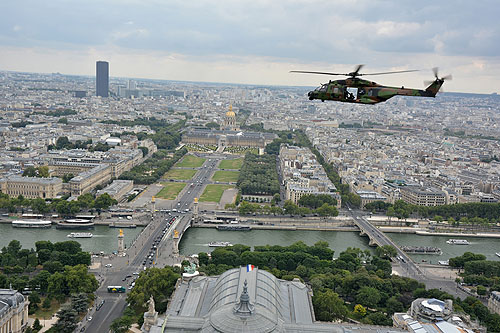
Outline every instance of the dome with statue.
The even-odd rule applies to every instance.
[[[234,111],[232,109],[232,105],[229,106],[229,111],[226,112],[223,123],[223,126],[222,126],[224,130],[235,131],[236,131],[239,129],[237,125],[236,124],[236,115]]]

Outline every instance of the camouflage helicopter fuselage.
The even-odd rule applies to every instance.
[[[440,88],[445,80],[436,78],[432,84],[424,90],[415,89],[400,87],[401,88],[380,85],[374,82],[353,77],[341,80],[330,81],[311,91],[308,94],[310,100],[318,99],[322,101],[331,100],[343,102],[367,104],[374,104],[383,102],[397,95],[407,96],[430,97],[435,97]]]

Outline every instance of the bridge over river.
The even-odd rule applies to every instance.
[[[390,245],[394,247],[397,251],[398,255],[396,260],[403,269],[407,272],[409,276],[413,276],[415,277],[419,276],[424,277],[424,273],[419,267],[412,259],[412,258],[399,248],[399,246],[395,243],[385,234],[376,227],[374,226],[363,216],[361,211],[353,210],[349,208],[349,212],[350,212],[353,218],[355,225],[360,229],[361,235],[369,237],[369,246],[379,246]]]

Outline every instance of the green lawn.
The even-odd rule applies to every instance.
[[[29,316],[29,317],[34,318],[38,318],[40,321],[43,326],[43,320],[44,318],[49,319],[60,309],[61,305],[57,300],[53,299],[51,301],[51,307],[47,309],[43,309],[42,307],[43,297],[41,297],[42,302],[40,302],[38,310],[36,310],[34,314],[30,315]]]
[[[237,182],[239,175],[239,171],[216,171],[211,179],[215,181],[226,182]]]
[[[219,167],[221,169],[235,169],[239,170],[243,164],[243,158],[237,158],[239,159],[224,160],[220,162]]]
[[[156,197],[159,198],[168,200],[172,200],[176,198],[180,191],[184,190],[182,189],[188,184],[182,183],[162,183],[164,186],[161,191],[156,194]]]
[[[188,180],[192,178],[198,170],[190,169],[170,169],[169,171],[164,174],[162,178],[166,179],[183,180]]]
[[[206,159],[194,156],[195,155],[186,155],[182,160],[175,165],[177,167],[191,167],[193,168],[202,166]]]
[[[226,189],[233,188],[233,186],[227,185],[211,184],[207,185],[204,191],[199,200],[201,202],[219,202],[221,198],[223,193]]]

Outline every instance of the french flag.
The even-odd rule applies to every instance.
[[[254,270],[255,266],[250,264],[248,264],[247,267],[247,272],[250,272]]]

